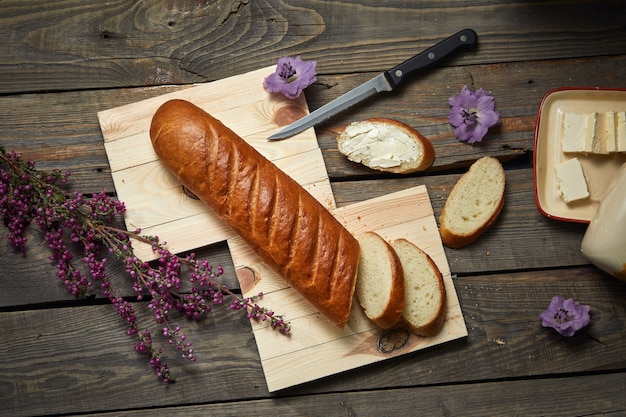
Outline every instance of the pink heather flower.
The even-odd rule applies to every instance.
[[[494,110],[495,106],[494,98],[489,91],[483,89],[479,89],[475,92],[466,86],[464,86],[459,95],[450,97],[448,101],[451,106],[450,114],[448,119],[450,124],[455,127],[455,135],[459,141],[466,141],[470,144],[477,142],[481,142],[490,127],[496,126],[499,122],[500,114]]]
[[[573,336],[577,330],[578,331],[590,323],[590,306],[586,305],[582,305],[572,299],[565,300],[562,296],[554,296],[547,310],[541,313],[540,316],[543,327],[552,327],[560,334],[567,337]]]
[[[290,331],[289,323],[269,310],[252,302],[263,294],[248,299],[236,294],[218,281],[225,271],[221,265],[214,269],[207,260],[198,260],[193,253],[184,258],[171,253],[157,237],[140,235],[140,229],[130,232],[117,227],[126,209],[123,203],[101,192],[88,197],[76,191],[68,192],[58,184],[66,184],[69,173],[37,171],[33,162],[23,162],[15,152],[8,152],[0,145],[0,219],[5,219],[10,243],[25,253],[27,240],[25,235],[31,223],[35,223],[44,233],[44,239],[51,252],[50,259],[56,265],[57,275],[71,294],[81,298],[98,292],[108,298],[126,324],[126,334],[140,339],[134,345],[136,350],[148,357],[156,375],[165,382],[174,382],[167,363],[162,358],[163,350],[154,346],[149,329],[139,330],[133,305],[117,293],[116,288],[107,276],[106,266],[113,257],[121,261],[126,271],[133,279],[132,287],[140,301],[146,294],[152,297],[147,305],[167,342],[191,362],[197,361],[191,343],[187,341],[187,335],[170,320],[170,312],[175,310],[192,319],[199,319],[211,310],[211,303],[222,304],[226,295],[233,298],[233,304],[262,320],[270,320],[273,328],[284,334]],[[150,244],[158,256],[158,261],[152,264],[144,262],[135,255],[131,240]],[[183,266],[189,273],[189,281],[193,284],[189,292],[181,293]],[[81,260],[84,264],[82,268],[77,265]]]
[[[316,81],[316,61],[302,61],[299,55],[294,58],[286,56],[279,58],[277,65],[276,71],[264,79],[263,86],[268,92],[275,93],[281,93],[290,99],[294,99],[298,97],[304,89]]]

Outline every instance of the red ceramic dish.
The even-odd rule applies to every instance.
[[[540,212],[548,217],[564,221],[589,223],[598,205],[604,196],[612,179],[626,159],[626,153],[617,153],[606,155],[575,153],[564,154],[561,150],[562,115],[567,112],[583,113],[613,111],[626,111],[626,89],[614,89],[563,87],[549,91],[542,99],[537,116],[534,147],[534,184],[536,204]],[[586,177],[589,194],[589,198],[568,204],[561,197],[557,188],[555,169],[556,165],[575,157],[579,159]]]

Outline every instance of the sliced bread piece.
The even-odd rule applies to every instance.
[[[381,118],[373,118],[354,122],[345,127],[337,138],[338,150],[350,160],[359,163],[376,170],[394,173],[410,173],[427,169],[431,166],[435,158],[435,152],[431,142],[413,128],[397,120]]]
[[[461,178],[456,183],[446,201],[439,218],[440,228],[440,233],[443,243],[450,248],[460,248],[475,242],[496,220],[504,205],[505,175],[503,167],[496,158],[486,156],[477,160]]]
[[[358,300],[365,312],[366,316],[381,328],[389,328],[398,322],[402,313],[404,301],[404,282],[402,269],[399,259],[389,243],[376,233],[372,232],[366,232],[356,238],[360,245],[360,254],[355,292]]]
[[[404,272],[405,288],[405,300],[402,315],[402,319],[414,334],[422,336],[432,336],[439,333],[445,321],[446,315],[446,293],[442,274],[433,260],[417,246],[405,239],[400,239],[390,242],[400,260]]]

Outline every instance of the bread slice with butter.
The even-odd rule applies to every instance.
[[[425,170],[431,166],[435,158],[435,152],[431,142],[412,127],[396,120],[383,118],[372,118],[348,124],[337,137],[338,150],[350,160],[364,165],[372,169],[387,172],[405,174]]]

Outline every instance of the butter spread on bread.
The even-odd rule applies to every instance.
[[[430,141],[408,125],[395,120],[382,118],[372,118],[354,122],[345,127],[337,137],[338,150],[351,161],[359,163],[376,170],[395,173],[410,173],[427,169],[432,165],[435,157],[434,149]]]
[[[467,172],[460,177],[447,198],[439,218],[441,239],[445,245],[452,248],[460,248],[475,242],[493,223],[499,215],[504,204],[505,194],[505,173],[503,167],[497,159],[489,156],[484,156],[473,163]]]
[[[287,283],[337,326],[343,327],[348,319],[352,304],[359,258],[359,243],[337,220],[334,216],[300,185],[218,120],[190,102],[182,100],[172,100],[163,104],[153,116],[150,132],[153,148],[162,162],[179,180],[182,184],[211,208],[216,215],[228,224],[272,267],[285,279]]]

